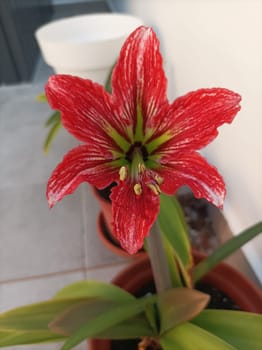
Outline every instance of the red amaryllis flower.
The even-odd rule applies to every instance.
[[[159,42],[152,29],[142,26],[137,29],[128,37],[121,50],[119,58],[112,75],[112,94],[107,93],[102,86],[86,79],[65,75],[55,75],[49,78],[46,88],[46,93],[49,102],[53,108],[61,111],[62,121],[65,128],[79,140],[85,143],[70,151],[54,171],[48,183],[47,194],[50,207],[66,195],[72,193],[80,183],[86,181],[101,189],[114,182],[118,183],[111,192],[114,233],[124,249],[133,255],[142,247],[143,242],[156,218],[159,211],[159,195],[162,191],[167,194],[174,194],[181,185],[188,185],[196,197],[203,197],[217,206],[222,207],[225,194],[225,186],[222,178],[218,173],[197,151],[205,146],[217,136],[217,128],[225,122],[230,123],[240,108],[240,95],[223,88],[202,89],[180,97],[170,104],[166,95],[167,82],[162,66],[162,59],[159,49]]]

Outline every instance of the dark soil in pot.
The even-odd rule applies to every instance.
[[[209,309],[240,310],[240,307],[230,298],[224,293],[217,288],[204,282],[200,282],[196,284],[195,288],[198,290],[210,295],[210,301],[207,307]]]
[[[191,192],[188,191],[178,192],[177,198],[180,203],[183,210],[188,227],[191,244],[197,251],[209,254],[215,250],[221,243],[219,238],[217,234],[214,229],[209,213],[210,204],[204,199],[196,199]]]

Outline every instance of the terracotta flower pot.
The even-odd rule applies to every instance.
[[[113,232],[112,221],[112,206],[111,202],[109,198],[111,187],[106,188],[106,189],[101,191],[97,189],[93,186],[91,186],[91,188],[92,192],[99,204],[101,212],[101,215],[107,228],[110,232]],[[112,241],[116,239],[112,237]]]
[[[262,293],[253,283],[232,267],[224,263],[221,263],[207,274],[203,280],[204,283],[212,286],[219,290],[235,303],[241,310],[251,312],[262,313],[262,307],[261,303]],[[145,255],[125,269],[114,278],[112,282],[131,293],[136,295],[138,290],[140,290],[151,284],[152,286],[153,278],[149,258]],[[88,349],[91,350],[113,350],[111,340],[106,340],[90,339]],[[194,259],[196,263],[203,259],[204,255],[196,252],[194,252]]]

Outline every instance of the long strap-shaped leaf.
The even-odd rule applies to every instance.
[[[95,281],[81,281],[68,286],[64,288],[56,294],[55,298],[48,301],[33,304],[13,309],[0,314],[0,330],[17,331],[36,331],[34,330],[43,331],[48,330],[48,326],[51,321],[67,309],[75,305],[84,303],[97,304],[101,299],[101,304],[110,305],[113,303],[120,304],[136,300],[134,296],[117,286],[107,283]]]
[[[158,334],[157,330],[150,325],[144,313],[139,313],[141,314],[136,315],[113,326],[100,333],[96,334],[95,338],[102,339],[135,339],[140,338],[146,336],[150,337]],[[76,321],[77,314],[72,309],[66,314],[65,313],[55,319],[50,325],[50,329],[55,332],[61,334],[65,334],[68,336],[73,335],[80,327],[88,322],[91,324],[93,320],[97,318],[99,314],[93,315],[90,317],[88,309],[83,308],[83,312],[87,311],[87,316],[83,318],[81,315]],[[100,315],[104,314],[110,310],[114,310],[116,307],[112,307],[103,310]]]
[[[43,93],[36,96],[36,101],[39,102],[47,102],[47,98],[45,94]]]
[[[200,313],[206,306],[210,298],[209,295],[205,294],[194,289],[188,288],[174,288],[176,289],[171,289],[159,295],[159,303],[158,303],[160,310],[160,335],[180,324],[190,320]]]
[[[206,306],[209,300],[209,296],[196,290],[187,288],[175,288],[163,292],[157,296],[158,300],[158,305],[160,312],[160,333],[163,333],[177,325],[192,319]],[[50,329],[56,333],[70,336],[86,324],[91,324],[98,316],[107,314],[111,310],[115,310],[119,305],[119,303],[112,303],[98,298],[90,302],[91,301],[84,301],[67,309],[56,317],[49,325]],[[158,331],[155,320],[155,315],[150,313],[150,317],[148,317],[149,307],[155,306],[146,304],[145,312],[138,315],[130,319],[123,321],[101,333],[94,335],[99,338],[108,335],[108,338],[122,338],[126,334],[126,338],[146,336],[158,336]],[[118,328],[119,334],[116,333]],[[128,308],[131,303],[128,303]],[[125,303],[122,307],[125,308]]]
[[[175,196],[167,196],[161,195],[161,200],[160,213],[158,217],[159,222],[161,230],[172,247],[174,251],[174,255],[179,265],[182,274],[185,281],[186,281],[187,285],[191,285],[190,278],[188,272],[193,265],[193,261],[191,253],[191,249],[189,240],[188,231],[182,210]]]
[[[223,339],[239,350],[261,350],[262,346],[262,315],[257,315],[257,314],[238,311],[220,310],[205,310],[192,320],[193,323]]]
[[[163,349],[164,350],[201,350],[238,350],[238,349],[225,342],[221,339],[201,328],[193,324],[189,323],[186,323],[174,328],[170,331],[164,334],[160,338],[160,343]],[[248,348],[247,349],[252,349]]]
[[[15,345],[30,344],[56,342],[62,341],[66,338],[60,335],[56,334],[55,334],[49,331],[16,331],[18,332],[10,331],[0,331],[0,347],[15,346]]]
[[[123,289],[113,284],[99,281],[91,280],[82,280],[84,281],[79,281],[71,284],[65,287],[55,294],[54,299],[58,299],[81,298],[91,298],[89,297],[101,298],[118,302],[122,301],[127,302],[132,300],[136,300],[134,296]]]
[[[50,129],[46,137],[43,148],[45,153],[47,154],[54,139],[57,134],[62,127],[62,125],[59,112],[55,112],[50,118],[47,122],[51,121],[49,122],[52,123],[47,125],[49,126],[50,124]],[[53,120],[51,119],[52,117],[53,119]]]
[[[228,241],[220,247],[212,254],[209,257],[202,261],[196,266],[192,269],[192,273],[193,281],[196,282],[215,266],[235,251],[240,248],[246,243],[253,238],[262,232],[262,221],[256,224],[245,230],[241,233]]]
[[[84,325],[67,340],[61,350],[67,350],[71,349],[82,341],[87,338],[93,337],[111,327],[140,313],[145,309],[146,305],[155,303],[157,299],[157,295],[154,295],[147,297],[133,301],[117,307],[101,315]]]
[[[48,324],[58,315],[69,307],[76,304],[81,303],[84,299],[78,298],[76,299],[69,299],[53,300],[29,305],[17,308],[0,314],[0,331],[48,331]]]

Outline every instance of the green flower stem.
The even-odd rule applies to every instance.
[[[147,237],[147,249],[150,259],[154,279],[157,292],[159,293],[171,288],[172,286],[171,277],[169,271],[167,258],[165,253],[160,230],[157,220],[153,226],[150,233],[149,237]]]

